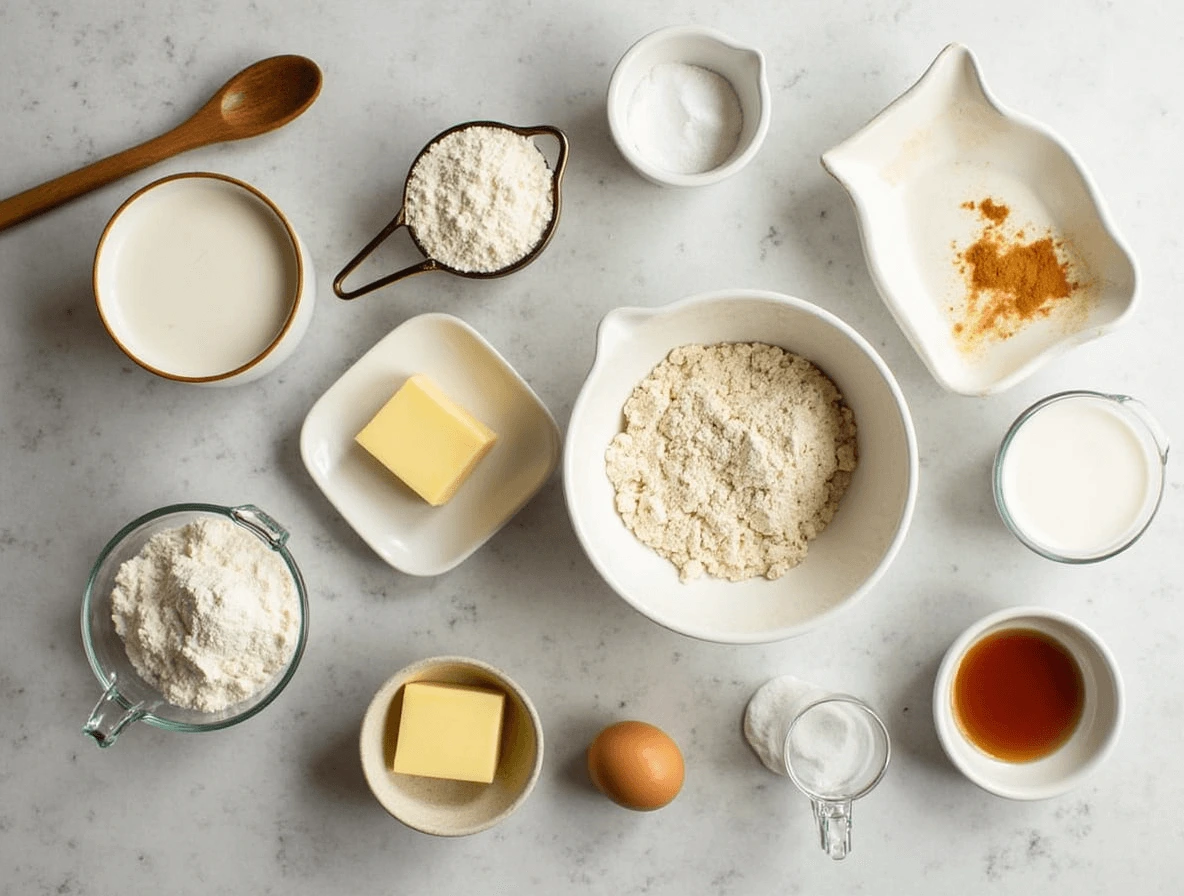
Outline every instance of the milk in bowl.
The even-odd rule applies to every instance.
[[[201,383],[240,382],[256,378],[276,366],[295,346],[310,319],[313,294],[311,266],[295,231],[271,201],[245,183],[216,174],[188,174],[166,178],[139,191],[116,212],[101,238],[95,261],[95,293],[102,321],[119,347],[140,366],[169,379]]]

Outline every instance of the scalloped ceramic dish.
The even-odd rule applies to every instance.
[[[824,153],[821,163],[847,190],[854,205],[870,274],[892,314],[937,381],[950,391],[980,396],[1009,388],[1068,349],[1103,335],[1124,320],[1135,306],[1138,279],[1134,259],[1113,226],[1091,176],[1066,144],[1047,128],[1000,105],[985,86],[972,52],[956,43],[945,48],[918,82],[855,135]],[[968,289],[955,254],[976,241],[984,222],[965,206],[987,198],[1011,209],[1005,226],[1029,239],[1052,235],[1078,289],[1047,316],[1026,322],[1010,337],[987,339],[969,347],[953,330],[966,305]]]
[[[564,490],[572,525],[589,559],[608,584],[635,609],[667,628],[700,639],[723,643],[762,643],[788,638],[810,630],[870,590],[890,564],[904,540],[915,503],[918,473],[916,440],[906,402],[890,371],[866,340],[832,313],[799,299],[760,290],[731,290],[692,297],[658,308],[619,308],[609,313],[599,325],[595,360],[571,412],[564,457]],[[635,538],[614,508],[614,490],[605,470],[605,450],[623,425],[622,407],[634,388],[673,348],[681,345],[755,341],[778,345],[811,360],[834,381],[857,418],[859,463],[834,519],[810,546],[806,560],[777,580],[753,579],[736,583],[705,576],[688,583],[680,582],[675,566]]]

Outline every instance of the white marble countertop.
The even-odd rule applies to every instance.
[[[1046,893],[1177,893],[1184,864],[1184,681],[1177,586],[1184,577],[1184,478],[1177,463],[1158,520],[1133,550],[1093,568],[1060,567],[1028,552],[1002,528],[989,493],[989,460],[1007,424],[1036,397],[1068,387],[1123,391],[1146,400],[1171,433],[1184,433],[1181,379],[1184,98],[1180,86],[1184,7],[1153,2],[855,2],[835,4],[644,2],[250,2],[155,3],[10,0],[0,4],[0,196],[14,193],[175,125],[245,63],[279,52],[306,53],[324,67],[325,89],[310,113],[272,136],[189,153],[0,235],[0,579],[6,607],[0,633],[0,891],[13,894],[216,893]],[[469,321],[509,358],[564,425],[592,355],[596,321],[619,304],[652,305],[723,286],[774,289],[823,304],[868,336],[897,375],[916,418],[923,477],[912,532],[891,570],[857,608],[792,642],[743,648],[699,643],[661,629],[619,600],[592,570],[569,527],[558,476],[480,552],[446,576],[419,580],[392,571],[362,543],[317,490],[298,458],[298,427],[313,401],[379,337],[413,314],[441,309]],[[852,208],[817,158],[905,89],[952,39],[971,45],[999,99],[1058,130],[1086,161],[1142,266],[1142,303],[1132,321],[1000,396],[979,400],[943,393],[929,376],[880,302],[866,271]],[[137,725],[104,752],[79,732],[99,692],[77,632],[81,592],[94,555],[121,525],[155,506],[188,500],[259,504],[286,525],[312,593],[311,641],[295,680],[261,717],[221,733],[187,737]],[[131,191],[166,172],[214,169],[257,184],[288,212],[315,259],[320,297],[310,332],[290,362],[265,380],[227,391],[164,383],[126,361],[101,329],[90,292],[90,263],[102,224]],[[1128,719],[1115,754],[1080,790],[1045,803],[1011,803],[975,789],[944,759],[930,719],[930,690],[939,658],[959,630],[990,610],[1027,601],[1062,609],[1090,624],[1114,649],[1127,684]],[[356,751],[360,716],[379,683],[408,661],[442,652],[475,655],[505,668],[532,694],[546,727],[547,757],[538,788],[518,813],[492,832],[453,842],[416,834],[388,817],[365,788]],[[542,259],[516,276],[488,283],[429,274],[349,304],[331,296],[330,278],[394,212],[409,159],[433,135],[458,121],[480,117],[564,127],[573,144],[561,226]],[[730,181],[693,193],[647,185],[617,155],[602,106],[611,67],[633,40],[666,23],[711,24],[767,53],[774,106],[772,129],[755,163]],[[896,748],[888,778],[856,810],[854,854],[836,865],[819,850],[806,800],[760,766],[739,735],[744,701],[765,678],[787,672],[863,696],[886,716]],[[666,728],[684,748],[689,773],[683,795],[658,814],[629,814],[592,791],[581,766],[587,742],[600,727],[619,718],[641,718]]]

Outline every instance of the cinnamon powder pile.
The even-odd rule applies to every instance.
[[[983,222],[982,230],[975,242],[954,257],[966,281],[968,295],[964,319],[954,324],[953,331],[965,348],[987,339],[1005,339],[1013,335],[1027,322],[1047,316],[1078,290],[1079,284],[1070,279],[1069,266],[1058,253],[1064,243],[1050,235],[1026,242],[1024,230],[1006,234],[1002,226],[1010,215],[1010,207],[987,197],[978,203],[964,202],[962,208],[977,211]]]

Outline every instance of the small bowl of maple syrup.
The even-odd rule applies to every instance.
[[[1072,790],[1103,761],[1114,747],[1123,719],[1124,703],[1121,679],[1113,655],[1093,631],[1065,614],[1035,606],[1001,610],[974,623],[951,645],[940,666],[935,684],[933,712],[939,740],[951,761],[971,781],[991,793],[1015,800],[1046,799]]]

